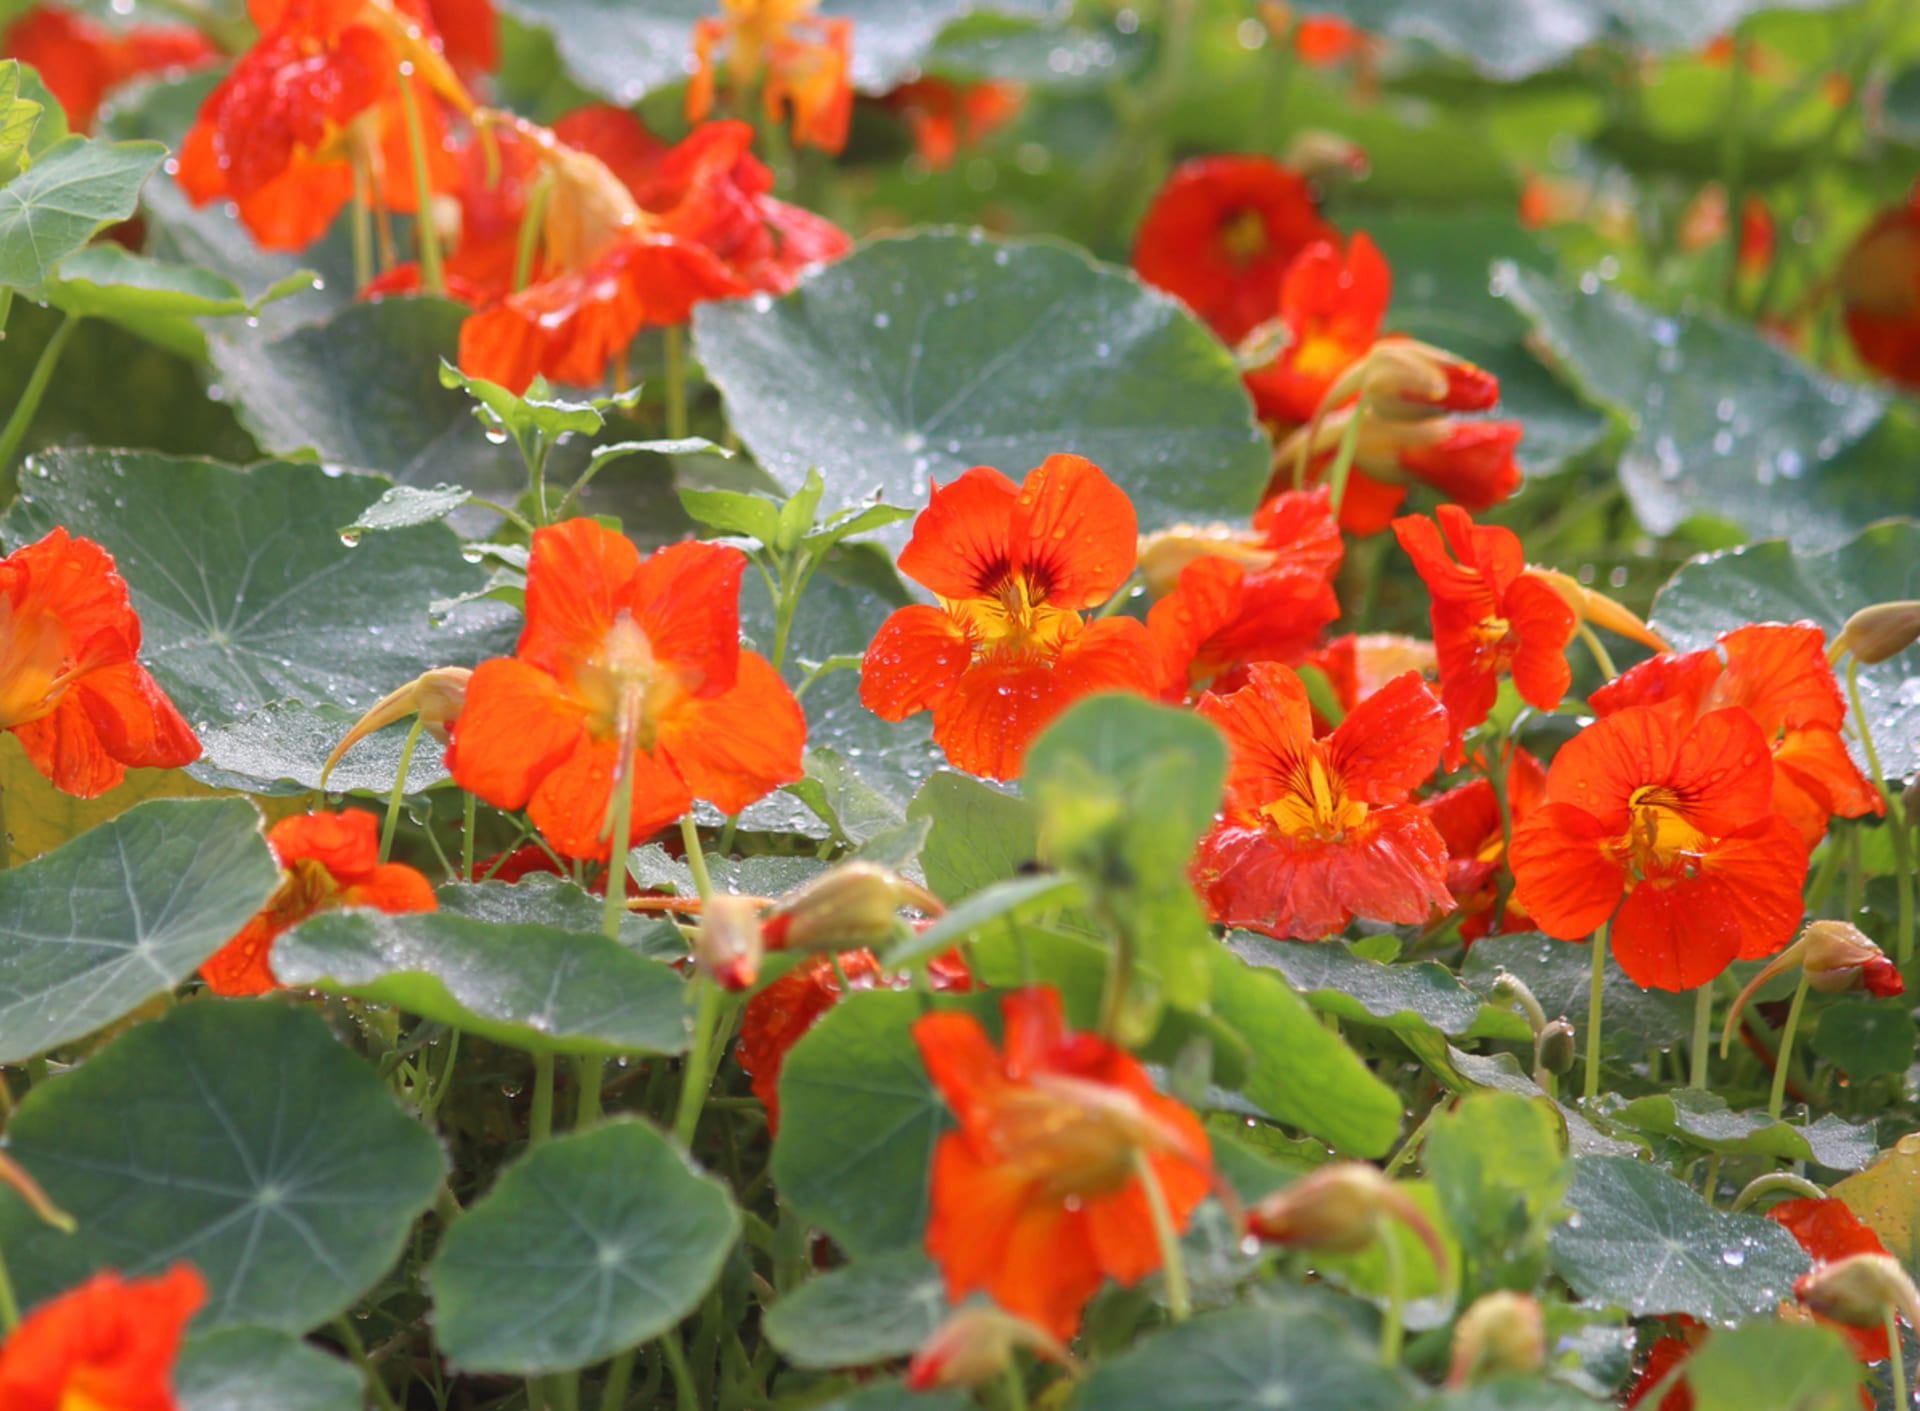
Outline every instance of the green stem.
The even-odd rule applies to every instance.
[[[667,433],[670,438],[681,438],[687,436],[688,414],[684,345],[684,328],[680,325],[670,325],[664,331]]]
[[[365,161],[357,157],[351,163],[353,183],[351,226],[352,255],[356,292],[363,290],[373,277],[372,216],[368,176]]]
[[[1185,1322],[1191,1311],[1190,1296],[1179,1239],[1159,1178],[1145,1152],[1135,1150],[1134,1165],[1145,1195],[1155,1236],[1163,1261],[1163,1277],[1170,1319],[1175,1323]]]
[[[1863,708],[1857,680],[1858,659],[1850,655],[1848,660],[1847,683],[1855,731],[1861,742],[1868,763],[1872,781],[1877,786],[1884,784],[1884,777],[1866,714]]]
[[[667,1332],[659,1341],[675,1387],[676,1411],[699,1411],[698,1398],[691,1372],[687,1362],[678,1331]]]
[[[1024,1381],[1016,1361],[1010,1357],[1004,1369],[1003,1380],[1007,1397],[1008,1411],[1029,1411],[1029,1404]]]
[[[1357,446],[1362,409],[1357,403],[1351,410],[1348,422],[1344,430],[1328,475],[1330,507],[1332,513],[1337,519],[1342,504]]]
[[[1778,1119],[1782,1111],[1792,1047],[1809,986],[1809,975],[1803,966],[1780,1037],[1776,1052],[1768,1109],[1769,1118]]]
[[[1885,1310],[1884,1319],[1889,1346],[1889,1366],[1892,1391],[1892,1405],[1900,1411],[1908,1411],[1912,1404],[1908,1395],[1906,1369],[1898,1319],[1894,1308],[1890,1306]]]
[[[1758,1201],[1776,1193],[1799,1198],[1822,1199],[1827,1198],[1827,1191],[1804,1177],[1788,1172],[1773,1172],[1758,1177],[1741,1190],[1729,1207],[1732,1212],[1742,1211]]]
[[[0,1341],[20,1323],[20,1314],[16,1296],[5,1264],[4,1257],[0,1255]]]
[[[424,719],[416,716],[403,744],[381,831],[378,856],[379,862],[384,863],[389,860],[400,813],[412,757],[424,725]]]
[[[474,882],[477,815],[477,797],[469,792],[464,794],[463,809],[463,834],[461,852],[461,881]]]
[[[694,879],[697,895],[704,902],[712,893],[712,884],[697,828],[690,813],[680,819],[680,828],[686,861]]]
[[[1404,1259],[1396,1231],[1386,1229],[1380,1236],[1387,1276],[1387,1305],[1383,1315],[1380,1344],[1380,1360],[1383,1366],[1390,1368],[1397,1366],[1401,1357],[1404,1332],[1403,1309],[1405,1298],[1405,1276]]]
[[[721,1004],[721,991],[710,977],[697,972],[689,982],[696,1008],[694,1027],[682,1074],[682,1081],[673,1130],[682,1145],[690,1147],[696,1133],[711,1081],[711,1057]]]
[[[1593,947],[1587,1019],[1586,1065],[1584,1095],[1588,1100],[1597,1097],[1599,1092],[1601,1053],[1601,1026],[1604,977],[1608,927],[1604,923],[1594,934],[1589,943]]]
[[[1897,924],[1895,943],[1895,961],[1903,969],[1908,963],[1913,949],[1915,922],[1914,872],[1911,844],[1910,825],[1902,799],[1882,786],[1892,838],[1896,872]]]
[[[586,1055],[575,1059],[577,1101],[574,1126],[577,1131],[597,1124],[603,1116],[601,1097],[604,1074],[604,1061],[596,1055]]]
[[[1697,986],[1692,1040],[1689,1088],[1703,1091],[1707,1085],[1712,1010],[1714,987],[1711,981]]]
[[[542,174],[529,194],[527,209],[518,232],[512,276],[512,289],[516,292],[525,288],[529,281],[542,227],[545,212],[554,184],[553,174],[549,171]]]
[[[605,880],[606,893],[603,905],[602,928],[607,938],[618,941],[626,907],[632,815],[632,783],[630,773],[634,757],[630,754],[616,773],[613,802],[613,838]]]
[[[412,168],[415,202],[415,229],[423,288],[432,295],[441,296],[445,293],[438,233],[434,223],[427,154],[411,65],[403,63],[400,69],[399,89]]]
[[[529,1122],[530,1145],[539,1145],[551,1136],[554,1099],[555,1058],[550,1054],[541,1054],[534,1057],[534,1083]]]
[[[1619,674],[1611,657],[1604,645],[1588,624],[1579,619],[1576,623],[1576,632],[1593,657],[1606,680],[1611,681]]]
[[[68,313],[42,350],[27,383],[0,433],[0,470],[10,467],[30,427],[63,350],[81,321],[81,315]]]
[[[611,1361],[600,1402],[600,1411],[623,1411],[637,1350],[631,1347]]]
[[[382,1411],[400,1411],[394,1398],[368,1356],[364,1345],[352,1326],[350,1316],[343,1315],[335,1320],[335,1327],[341,1338],[344,1349],[362,1373],[368,1388]]]

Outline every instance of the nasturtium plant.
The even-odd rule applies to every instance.
[[[0,48],[0,1411],[1575,1411],[1902,1411],[1920,1388],[1920,835],[1920,15],[1893,0],[350,0],[321,5],[17,0]]]

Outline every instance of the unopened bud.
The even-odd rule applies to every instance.
[[[1235,529],[1223,523],[1199,526],[1183,523],[1141,538],[1138,550],[1138,565],[1151,596],[1158,600],[1175,589],[1183,568],[1200,557],[1221,557],[1255,572],[1273,565],[1279,555],[1265,544],[1259,534],[1249,529]]]
[[[1920,639],[1920,601],[1898,601],[1872,605],[1855,612],[1847,621],[1829,648],[1829,661],[1836,661],[1849,650],[1860,664],[1872,665],[1893,657]]]
[[[1324,188],[1367,173],[1369,164],[1367,154],[1361,146],[1345,136],[1322,129],[1301,129],[1290,139],[1281,159],[1284,165],[1298,172],[1317,187]]]
[[[1795,1282],[1794,1291],[1800,1302],[1815,1313],[1851,1327],[1876,1328],[1883,1326],[1889,1310],[1904,1316],[1909,1325],[1920,1329],[1920,1294],[1898,1260],[1888,1254],[1856,1254],[1818,1267]]]
[[[1477,1299],[1460,1318],[1454,1328],[1448,1386],[1459,1387],[1483,1376],[1522,1375],[1538,1370],[1545,1362],[1546,1340],[1541,1306],[1532,1296],[1507,1290],[1496,1290]]]
[[[1663,653],[1672,650],[1671,645],[1636,614],[1606,595],[1583,585],[1569,575],[1555,570],[1528,565],[1526,574],[1553,589],[1581,622],[1604,628],[1618,635]]]
[[[1036,1356],[1077,1370],[1077,1364],[1067,1348],[1046,1331],[991,1304],[971,1304],[953,1311],[913,1355],[906,1377],[907,1386],[914,1391],[977,1387],[1002,1375],[1017,1349],[1025,1348]]]
[[[908,906],[930,917],[944,914],[943,904],[923,887],[879,864],[857,860],[835,866],[777,901],[763,928],[767,948],[801,950],[842,949],[876,945],[891,938],[900,927],[899,910]]]
[[[1389,1218],[1405,1225],[1427,1246],[1438,1269],[1446,1267],[1446,1254],[1438,1235],[1419,1207],[1376,1167],[1360,1162],[1334,1162],[1265,1197],[1247,1212],[1247,1231],[1264,1241],[1284,1246],[1337,1254],[1359,1253],[1379,1238]]]
[[[473,671],[460,667],[433,668],[374,703],[337,744],[324,762],[319,781],[323,789],[333,768],[355,743],[389,724],[416,715],[427,732],[444,745],[449,737],[449,729],[464,708],[466,689]]]
[[[1572,1024],[1564,1017],[1553,1020],[1538,1035],[1538,1065],[1543,1071],[1563,1076],[1573,1068],[1577,1057],[1576,1034]]]
[[[1904,983],[1897,968],[1879,947],[1849,922],[1822,919],[1808,926],[1802,937],[1806,947],[1802,961],[1810,988],[1823,993],[1837,993],[1861,988],[1878,997],[1890,997],[1904,993]]]
[[[1498,401],[1498,382],[1493,376],[1476,365],[1443,349],[1410,338],[1390,337],[1377,340],[1360,363],[1342,381],[1356,377],[1364,403],[1375,416],[1391,421],[1427,420],[1444,411],[1485,411]]]
[[[757,979],[764,951],[758,899],[722,893],[709,896],[703,906],[693,949],[697,969],[712,978],[723,990],[736,991],[750,987]]]

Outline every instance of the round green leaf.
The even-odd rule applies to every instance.
[[[361,1378],[352,1367],[285,1332],[253,1327],[237,1327],[189,1339],[183,1346],[172,1376],[180,1411],[345,1411],[362,1411],[364,1396]]]
[[[362,708],[431,666],[470,662],[508,649],[515,628],[512,610],[494,603],[469,604],[437,625],[427,611],[432,600],[482,585],[485,571],[461,561],[458,537],[441,524],[376,536],[354,549],[342,544],[338,531],[387,488],[386,480],[310,465],[267,463],[247,469],[139,452],[58,449],[34,457],[0,529],[8,546],[38,538],[56,524],[78,526],[113,553],[145,629],[142,658],[184,713],[201,728],[238,721],[269,702],[290,699]]]
[[[1800,552],[1780,540],[1702,556],[1682,566],[1656,598],[1653,622],[1679,650],[1709,646],[1718,634],[1751,622],[1811,620],[1825,629],[1830,640],[1853,612],[1874,603],[1920,597],[1920,526],[1908,520],[1874,525],[1852,541],[1825,552]],[[1911,683],[1920,661],[1908,652],[1857,670],[1861,697],[1883,770],[1889,779],[1902,779],[1920,768],[1920,691]],[[1866,764],[1857,742],[1849,739],[1857,763]]]
[[[1254,1306],[1207,1314],[1147,1337],[1131,1352],[1098,1365],[1081,1385],[1072,1404],[1079,1411],[1267,1411],[1393,1411],[1411,1404],[1400,1382],[1349,1329],[1325,1313]]]
[[[596,1055],[684,1052],[689,1038],[684,982],[674,970],[601,935],[576,933],[542,925],[497,925],[443,913],[386,914],[361,910],[316,916],[275,941],[271,963],[281,983],[375,1000],[529,1052]]]
[[[194,778],[214,788],[231,788],[263,796],[293,796],[319,790],[321,771],[329,754],[358,719],[358,712],[331,705],[287,700],[270,703],[233,722],[202,732],[203,756],[187,769]],[[356,744],[326,778],[327,792],[389,795],[411,721],[403,721],[374,733]],[[442,748],[430,737],[421,738],[409,763],[405,792],[415,796],[447,779]]]
[[[1812,1162],[1834,1170],[1857,1171],[1871,1164],[1880,1150],[1872,1124],[1854,1126],[1831,1112],[1804,1127],[1768,1117],[1764,1112],[1734,1112],[1718,1094],[1687,1089],[1635,1099],[1621,1110],[1616,1120],[1622,1125],[1644,1132],[1675,1136],[1690,1145],[1727,1155],[1757,1155],[1799,1162]]]
[[[8,1128],[9,1152],[77,1222],[79,1232],[69,1236],[41,1225],[12,1193],[0,1194],[0,1241],[24,1303],[36,1303],[109,1264],[129,1275],[153,1274],[183,1259],[199,1268],[210,1295],[195,1324],[203,1331],[248,1323],[298,1334],[344,1311],[386,1272],[402,1249],[413,1220],[430,1205],[445,1168],[436,1140],[400,1111],[372,1068],[339,1045],[318,1015],[275,1001],[203,1001],[181,1005],[159,1020],[130,1029],[82,1067],[29,1093]]]
[[[230,279],[209,269],[160,262],[134,254],[118,244],[105,242],[85,247],[61,263],[56,278],[46,287],[45,295],[54,306],[73,315],[111,319],[148,340],[198,362],[204,358],[205,340],[194,319],[254,314],[261,304],[310,289],[313,277],[303,270],[280,281],[252,301]]]
[[[1845,1073],[1851,1082],[1860,1083],[1875,1077],[1905,1073],[1915,1059],[1916,1035],[1913,1015],[1906,1006],[1843,1000],[1822,1009],[1811,1043],[1812,1051]]]
[[[489,1193],[450,1227],[427,1274],[434,1299],[436,1343],[450,1362],[467,1371],[531,1374],[572,1370],[615,1355],[671,1328],[696,1307],[716,1279],[739,1232],[739,1216],[724,1186],[699,1172],[667,1138],[638,1120],[619,1120],[538,1145],[502,1175]]]
[[[816,465],[846,502],[877,492],[889,504],[921,506],[933,481],[948,482],[974,464],[996,465],[1017,481],[1055,451],[1085,455],[1131,494],[1143,529],[1185,518],[1249,513],[1268,475],[1268,447],[1228,351],[1177,303],[1074,249],[1045,241],[1001,242],[979,233],[943,230],[871,241],[847,258],[812,274],[786,297],[702,305],[694,319],[698,356],[725,397],[733,426],[760,463],[792,489]],[[904,543],[907,525],[882,534]]]
[[[18,1062],[102,1027],[185,980],[263,905],[279,884],[279,872],[262,838],[258,811],[244,799],[148,801],[23,866],[0,873],[0,1062]]]
[[[1548,1236],[1551,1266],[1582,1299],[1616,1304],[1635,1316],[1685,1314],[1717,1324],[1770,1314],[1810,1264],[1807,1255],[1781,1225],[1757,1216],[1721,1212],[1663,1170],[1629,1157],[1596,1156],[1576,1159],[1565,1202],[1572,1214]]]
[[[919,1250],[904,1250],[859,1261],[805,1283],[774,1305],[763,1318],[763,1332],[788,1361],[804,1369],[854,1368],[910,1355],[933,1335],[949,1310],[941,1271]]]
[[[23,290],[36,290],[63,259],[86,244],[101,226],[128,218],[135,210],[142,185],[166,153],[160,145],[147,142],[110,143],[71,136],[49,149],[27,170],[0,188],[0,285]]]

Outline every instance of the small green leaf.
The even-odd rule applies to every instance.
[[[950,905],[993,884],[1013,878],[1037,856],[1038,817],[1030,802],[969,776],[942,770],[931,777],[914,797],[906,816],[928,819],[932,825],[920,858],[929,888]]]
[[[589,402],[520,395],[486,379],[471,377],[443,357],[439,365],[439,380],[443,387],[462,390],[477,404],[473,409],[474,417],[492,433],[504,433],[517,443],[523,455],[531,459],[542,440],[551,443],[568,434],[591,436],[603,429],[606,420],[599,408]]]
[[[437,522],[446,518],[469,502],[470,494],[463,486],[441,485],[428,488],[400,485],[387,490],[379,499],[362,511],[352,524],[340,529],[342,536],[356,537],[367,532],[383,532]]]
[[[1447,1222],[1483,1283],[1509,1287],[1532,1286],[1543,1272],[1546,1234],[1572,1170],[1563,1147],[1559,1123],[1549,1102],[1485,1091],[1464,1098],[1452,1110],[1436,1115],[1422,1151],[1425,1170],[1437,1189]]]
[[[522,1375],[571,1371],[617,1354],[668,1331],[698,1305],[718,1276],[739,1231],[739,1216],[724,1185],[700,1173],[671,1141],[641,1121],[623,1118],[539,1144],[503,1173],[489,1192],[448,1229],[428,1270],[437,1345],[450,1363],[466,1371]]]
[[[1082,883],[1068,875],[1039,873],[993,885],[967,898],[887,955],[892,963],[903,963],[937,955],[977,934],[1045,917],[1077,903],[1083,898]]]
[[[1855,1411],[1864,1368],[1833,1328],[1808,1321],[1763,1318],[1736,1328],[1716,1331],[1687,1359],[1685,1381],[1695,1411],[1751,1411],[1760,1407],[1790,1408],[1794,1411]]]
[[[1842,1071],[1852,1083],[1863,1083],[1875,1077],[1904,1074],[1915,1059],[1916,1037],[1913,1016],[1904,1006],[1844,1000],[1824,1008],[1810,1043],[1813,1052]]]
[[[182,1005],[158,1020],[132,1028],[79,1068],[28,1093],[8,1127],[9,1152],[79,1224],[76,1235],[46,1229],[12,1193],[0,1192],[0,1239],[23,1304],[32,1305],[109,1265],[130,1276],[157,1273],[182,1259],[193,1263],[207,1282],[210,1295],[194,1326],[201,1331],[252,1324],[298,1335],[346,1310],[391,1267],[443,1178],[444,1158],[435,1139],[399,1110],[373,1068],[338,1044],[318,1014],[273,1001],[205,1000]]]
[[[323,914],[304,923],[275,942],[271,964],[282,983],[376,1000],[528,1052],[597,1055],[685,1052],[688,1036],[684,980],[668,966],[646,958],[607,938],[537,925],[502,926],[437,912],[393,915],[363,910]]]
[[[15,60],[0,61],[0,180],[11,180],[17,172],[43,111],[42,104],[21,94],[21,65]]]
[[[65,258],[86,244],[102,226],[130,217],[136,208],[142,185],[166,153],[161,144],[144,142],[112,143],[69,136],[0,189],[0,285],[25,291],[38,290]]]
[[[1860,1170],[1872,1163],[1879,1149],[1872,1124],[1853,1126],[1830,1112],[1812,1124],[1798,1126],[1755,1112],[1733,1112],[1718,1094],[1687,1089],[1635,1099],[1617,1114],[1617,1123],[1644,1132],[1675,1136],[1687,1144],[1722,1154],[1762,1156],[1800,1162],[1811,1161],[1828,1168],[1846,1171]]]
[[[941,1271],[919,1250],[906,1250],[862,1260],[807,1282],[776,1303],[764,1316],[762,1327],[768,1339],[793,1365],[805,1369],[855,1368],[910,1355],[932,1336],[949,1310]]]
[[[257,809],[244,800],[157,800],[143,803],[26,865],[0,873],[0,1060],[14,1064],[101,1028],[180,983],[239,930],[279,886],[279,872],[263,840]]]
[[[1664,1171],[1631,1157],[1577,1157],[1565,1200],[1571,1214],[1548,1237],[1551,1267],[1583,1299],[1614,1303],[1635,1316],[1685,1314],[1714,1324],[1771,1315],[1796,1278],[1808,1270],[1809,1258],[1783,1227],[1761,1217],[1721,1212]]]
[[[187,1339],[174,1366],[172,1379],[180,1411],[301,1411],[361,1411],[365,1395],[360,1375],[352,1367],[285,1332],[255,1327],[237,1327]]]
[[[721,534],[753,539],[764,545],[772,545],[778,536],[780,512],[770,497],[733,491],[682,489],[678,492],[682,504],[690,517],[700,524]]]
[[[205,317],[229,317],[254,314],[263,304],[310,289],[313,276],[309,272],[282,280],[257,299],[249,299],[233,281],[208,269],[160,262],[133,253],[118,244],[102,243],[86,247],[62,262],[43,294],[52,305],[72,315],[110,319],[153,342],[197,361],[204,357],[205,340],[195,320]]]

